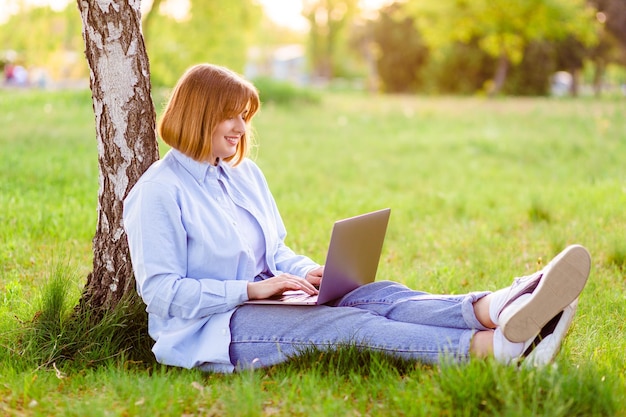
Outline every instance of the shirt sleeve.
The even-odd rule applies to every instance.
[[[298,255],[292,250],[281,240],[280,244],[275,256],[276,265],[279,270],[304,278],[308,272],[318,267],[319,265],[309,258],[303,255]]]
[[[181,212],[175,188],[158,183],[146,181],[136,185],[124,202],[124,221],[138,292],[146,304],[148,313],[165,318],[174,317],[185,319],[194,319],[228,311],[247,300],[247,281],[233,279],[225,280],[207,278],[187,277],[187,234],[181,218]]]

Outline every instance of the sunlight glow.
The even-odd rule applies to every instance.
[[[8,20],[10,16],[19,12],[21,7],[20,8],[20,3],[13,0],[0,0],[0,24],[4,23]],[[48,5],[52,10],[56,11],[60,11],[64,9],[71,0],[27,0],[23,2],[27,5],[39,7]]]
[[[302,0],[257,0],[258,3],[262,5],[266,15],[276,24],[295,30],[302,31],[306,31],[308,28],[308,22],[301,14],[303,6]]]
[[[303,5],[301,0],[256,0],[263,8],[268,17],[278,25],[300,31],[306,31],[308,27],[308,22],[301,14]],[[161,5],[162,12],[166,13],[178,20],[183,20],[186,18],[190,2],[189,0],[167,0]],[[20,7],[18,3],[13,0],[0,0],[0,24],[5,22],[13,14],[19,12]],[[24,0],[25,4],[33,6],[42,6],[49,5],[53,10],[58,11],[63,10],[72,0]],[[391,0],[360,0],[359,4],[364,11],[369,11],[378,9],[384,5],[390,3]],[[142,9],[151,5],[152,0],[142,0]]]
[[[257,0],[258,3],[262,5],[267,16],[278,25],[299,31],[306,31],[309,25],[308,21],[301,15],[303,7],[303,0]],[[368,12],[379,9],[385,5],[391,3],[393,0],[360,0],[359,5],[363,11]]]

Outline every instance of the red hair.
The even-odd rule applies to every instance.
[[[253,139],[249,129],[251,120],[260,107],[259,93],[251,83],[227,68],[209,64],[199,64],[188,69],[180,79],[174,89],[158,125],[159,135],[167,144],[195,160],[209,163],[211,156],[211,138],[218,124],[227,119],[248,110],[245,119],[248,128],[238,144],[235,154],[225,159],[235,167],[248,155]]]

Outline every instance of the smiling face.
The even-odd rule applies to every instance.
[[[221,159],[235,167],[247,156],[253,140],[250,130],[251,120],[261,106],[257,89],[249,82],[229,69],[209,64],[199,64],[186,71],[177,84],[168,102],[158,126],[158,132],[165,143],[197,161],[215,164]]]
[[[223,121],[218,123],[212,135],[211,152],[211,156],[210,163],[214,165],[218,164],[218,159],[223,160],[235,155],[242,137],[246,132],[247,125],[246,121],[249,105],[245,110],[238,114]]]

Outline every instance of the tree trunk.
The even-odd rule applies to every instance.
[[[599,58],[599,59],[595,60],[594,65],[595,63],[595,68],[593,80],[593,88],[595,97],[599,97],[602,95],[604,78],[606,65],[603,59]]]
[[[135,284],[122,217],[124,197],[146,169],[159,158],[155,126],[155,112],[150,93],[149,62],[141,30],[140,2],[128,0],[77,0],[83,24],[83,35],[90,72],[90,80],[95,118],[99,168],[98,218],[97,228],[93,241],[93,271],[89,274],[80,305],[85,308],[109,310],[116,306],[124,295],[134,290]]]
[[[498,59],[498,64],[494,78],[492,87],[489,92],[489,96],[494,96],[498,94],[502,89],[506,80],[507,75],[509,66],[509,61],[507,55],[503,52]]]
[[[572,83],[570,87],[570,93],[572,97],[577,97],[579,96],[580,84],[580,68],[571,68],[570,72],[572,76]]]

